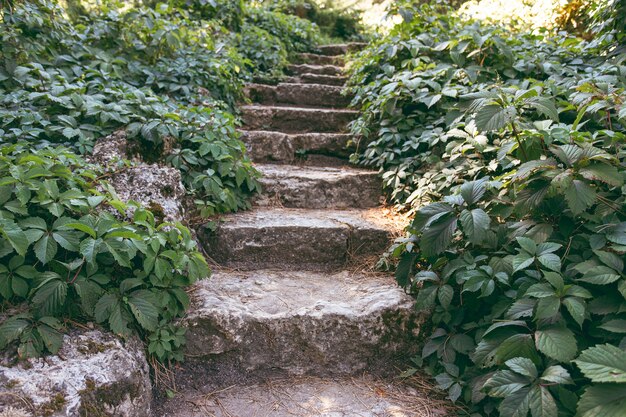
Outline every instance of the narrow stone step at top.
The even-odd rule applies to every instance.
[[[323,375],[345,375],[397,364],[399,359],[408,359],[416,346],[415,341],[419,328],[413,300],[395,283],[393,276],[368,273],[362,274],[345,271],[330,273],[303,271],[280,271],[256,270],[248,272],[217,271],[210,279],[195,284],[192,290],[192,305],[182,325],[187,328],[185,354],[193,361],[189,364],[196,370],[205,368],[210,376],[219,380],[220,376],[210,370],[213,360],[230,369],[238,369],[242,375],[260,374]]]
[[[292,107],[271,106],[257,105],[240,106],[242,113],[242,119],[246,130],[263,130],[280,131],[286,133],[310,133],[314,132],[323,133],[342,133],[347,132],[349,123],[357,118],[359,114],[358,111],[342,109],[327,109]]]
[[[321,65],[299,64],[292,64],[287,67],[286,72],[291,75],[310,74],[325,75],[334,76],[338,76],[342,75],[343,71],[341,67],[333,65]]]
[[[263,189],[263,195],[258,203],[272,205],[279,203],[282,207],[299,208],[367,208],[379,206],[382,184],[377,172],[350,168],[339,168],[281,165],[257,165],[255,166],[262,174],[261,182]]]
[[[317,47],[318,52],[322,55],[333,56],[343,55],[350,52],[354,52],[359,51],[363,49],[367,46],[367,43],[355,42],[351,42],[349,43],[340,44],[322,45]]]
[[[242,131],[242,140],[245,144],[250,158],[255,162],[289,163],[293,163],[311,154],[331,155],[335,157],[347,159],[356,147],[351,143],[352,135],[348,134],[328,133],[317,133],[289,134],[271,131]]]
[[[291,76],[284,79],[285,83],[292,83],[315,84],[329,85],[338,86],[344,86],[347,81],[347,77],[341,76],[323,75],[306,73],[298,76]]]
[[[314,270],[328,270],[344,266],[350,261],[367,256],[379,256],[387,247],[400,225],[386,217],[381,209],[354,210],[321,210],[278,208],[257,208],[253,210],[225,216],[224,222],[219,224],[216,230],[200,230],[200,238],[208,255],[217,263],[230,267],[245,269],[255,269],[263,267],[281,267]]]
[[[335,108],[345,108],[349,105],[352,98],[350,95],[342,95],[342,87],[317,84],[281,83],[277,85],[253,84],[247,84],[245,90],[246,94],[251,101],[255,103],[270,105],[279,104],[290,104],[304,106],[324,107]]]
[[[246,385],[236,383],[221,390],[204,391],[195,393],[186,391],[173,399],[168,400],[158,412],[160,417],[343,417],[442,417],[453,414],[447,412],[448,404],[402,381],[390,381],[368,375],[362,375],[357,377],[329,378],[307,377],[278,378]]]
[[[294,63],[299,64],[324,65],[332,65],[342,67],[345,65],[345,59],[341,56],[330,56],[311,53],[301,53],[296,56]]]

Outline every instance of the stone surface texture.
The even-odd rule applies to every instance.
[[[347,132],[349,123],[358,117],[358,112],[352,110],[336,109],[323,109],[299,107],[266,106],[258,105],[248,105],[241,107],[244,126],[247,130],[267,130],[280,131],[284,133],[343,133]]]
[[[393,236],[390,220],[382,215],[379,209],[361,210],[327,210],[268,208],[259,208],[254,210],[229,216],[220,224],[215,232],[205,232],[203,239],[207,253],[216,261],[227,266],[243,268],[294,266],[304,269],[323,270],[344,265],[353,258],[383,253]]]
[[[446,415],[445,409],[435,404],[422,393],[413,387],[381,380],[368,375],[358,377],[326,379],[313,377],[280,379],[248,385],[234,385],[214,393],[206,394],[190,393],[170,404],[160,412],[162,417],[334,417],[441,417]]]
[[[283,370],[291,374],[352,374],[382,361],[389,367],[394,357],[409,354],[414,348],[413,332],[417,323],[411,298],[388,276],[353,274],[346,271],[334,273],[272,271],[218,272],[212,279],[198,283],[193,290],[193,304],[186,319],[187,331],[187,353],[194,358],[227,354],[223,360],[233,360],[248,372],[263,369]]]
[[[13,363],[14,358],[5,355],[0,366],[0,411],[11,407],[37,417],[44,415],[57,417],[100,416],[133,417],[150,417],[152,394],[148,366],[144,352],[144,346],[137,340],[123,342],[114,336],[97,330],[85,331],[72,330],[70,334],[64,336],[64,344],[58,354],[17,363]]]
[[[348,134],[334,133],[318,133],[290,134],[272,131],[242,131],[242,140],[245,144],[249,155],[254,162],[295,163],[300,155],[318,154],[331,155],[347,159],[354,150],[352,143],[352,136]]]
[[[314,74],[323,75],[338,76],[343,73],[343,68],[339,66],[333,65],[322,65],[300,64],[292,64],[287,67],[287,73],[296,75],[301,74]]]
[[[132,155],[131,147],[124,131],[117,131],[109,136],[99,139],[94,146],[90,159],[95,162],[108,167],[112,170],[106,178],[116,192],[118,197],[124,202],[135,201],[146,207],[151,209],[159,221],[181,221],[184,216],[185,189],[181,180],[181,175],[178,169],[157,164],[150,164],[144,163],[139,155]],[[118,161],[133,158],[132,165],[126,166],[121,165],[117,167],[111,166]]]
[[[299,53],[296,58],[299,62],[304,64],[319,65],[328,65],[345,66],[345,61],[343,56],[333,56],[323,55],[311,53]]]
[[[302,106],[324,106],[330,108],[344,108],[348,106],[352,100],[352,96],[342,94],[342,87],[319,84],[285,83],[281,83],[275,86],[259,84],[248,84],[246,87],[246,94],[254,103],[269,104],[296,104]]]
[[[311,167],[307,166],[273,165],[262,165],[257,164],[256,168],[262,173],[261,183],[265,197],[262,201],[266,204],[279,203],[284,207],[297,208],[366,208],[378,206],[380,202],[380,191],[382,184],[377,172],[351,168]]]
[[[350,42],[348,43],[338,44],[322,45],[318,46],[317,49],[321,55],[336,56],[344,54],[361,50],[368,44],[359,42]]]
[[[182,220],[184,216],[185,189],[181,181],[181,175],[179,170],[175,168],[156,165],[142,164],[126,168],[112,174],[108,180],[122,201],[135,201],[152,210],[158,220],[163,220],[173,222]]]

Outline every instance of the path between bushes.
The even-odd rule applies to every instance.
[[[264,193],[251,211],[226,216],[215,231],[200,232],[199,236],[205,250],[217,264],[212,278],[197,284],[193,290],[193,304],[185,321],[188,327],[186,361],[176,373],[178,396],[155,405],[154,415],[187,417],[308,416],[346,417],[351,416],[423,416],[444,415],[442,402],[430,397],[416,381],[401,382],[397,376],[416,349],[419,326],[412,299],[397,287],[392,277],[367,270],[363,265],[369,265],[384,251],[400,226],[380,204],[381,183],[376,173],[348,166],[347,156],[352,152],[348,125],[359,113],[347,108],[351,98],[342,95],[344,54],[359,44],[322,46],[317,54],[300,54],[299,61],[289,66],[287,79],[278,85],[249,84],[246,91],[253,104],[241,106],[244,123],[243,140],[262,177]]]

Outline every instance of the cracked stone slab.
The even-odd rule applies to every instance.
[[[379,206],[382,183],[377,172],[359,169],[281,165],[262,165],[258,164],[255,166],[262,174],[260,181],[263,187],[263,196],[260,200],[266,204],[271,204],[277,201],[284,207],[301,208],[366,208]]]
[[[293,75],[308,74],[312,74],[334,76],[340,76],[343,72],[343,68],[335,65],[321,65],[299,64],[290,64],[287,68],[287,73]]]
[[[349,42],[349,43],[322,45],[321,45],[316,48],[321,55],[334,56],[343,55],[350,52],[360,51],[366,47],[368,43],[356,42]]]
[[[296,56],[296,61],[301,64],[322,65],[332,65],[342,67],[346,64],[343,56],[333,56],[323,55],[311,53],[301,53]]]
[[[165,404],[160,415],[164,417],[203,417],[207,416],[224,417],[374,417],[443,417],[448,415],[441,401],[434,400],[424,393],[411,386],[398,382],[392,382],[367,375],[351,378],[319,378],[311,377],[276,379],[249,385],[235,385],[218,392],[204,395],[188,393]]]
[[[97,330],[85,331],[74,330],[69,334],[64,336],[64,344],[58,354],[14,363],[14,357],[5,353],[0,363],[0,411],[9,407],[26,412],[28,416],[76,417],[80,416],[113,415],[120,417],[149,417],[151,413],[152,389],[143,345],[137,340],[121,341],[111,334]]]
[[[331,109],[277,106],[251,105],[241,106],[243,122],[246,130],[263,130],[278,131],[286,133],[345,133],[348,129],[348,124],[359,116],[359,111],[340,109]]]
[[[412,298],[399,287],[391,276],[376,274],[356,274],[346,271],[331,273],[303,271],[269,271],[257,270],[248,272],[217,271],[210,280],[197,283],[192,290],[192,306],[184,322],[187,329],[186,354],[198,363],[206,358],[222,362],[233,361],[242,372],[281,371],[290,374],[352,374],[382,363],[388,366],[398,357],[404,357],[415,349],[415,339],[419,328]]]
[[[298,154],[318,154],[331,155],[347,159],[355,149],[352,140],[352,135],[348,134],[326,133],[289,134],[280,132],[268,131],[242,131],[241,139],[245,144],[250,158],[256,162],[289,163],[294,163],[298,158]]]
[[[246,85],[245,92],[252,102],[256,103],[272,105],[273,104],[293,104],[301,106],[307,106],[337,108],[345,108],[350,104],[352,97],[348,95],[342,95],[342,87],[319,84],[285,83],[281,83],[277,85],[251,84]]]
[[[296,266],[301,269],[326,270],[344,265],[354,257],[379,255],[386,249],[392,238],[401,227],[392,219],[386,217],[382,209],[320,210],[267,207],[225,216],[215,231],[200,230],[202,242],[208,255],[214,260],[222,265],[247,269],[261,267],[291,267]]]

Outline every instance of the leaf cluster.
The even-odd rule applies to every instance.
[[[353,126],[353,132],[363,136],[365,144],[354,160],[380,168],[392,200],[412,210],[414,217],[406,236],[396,241],[389,254],[397,258],[397,281],[416,295],[417,309],[430,312],[430,333],[415,364],[429,371],[453,401],[464,401],[475,416],[620,416],[626,408],[626,388],[618,366],[626,347],[626,275],[623,263],[626,252],[626,160],[624,127],[626,123],[626,68],[619,53],[609,57],[597,45],[565,34],[526,35],[462,18],[438,6],[424,5],[375,45],[362,52],[351,76],[357,103],[364,114]]]

